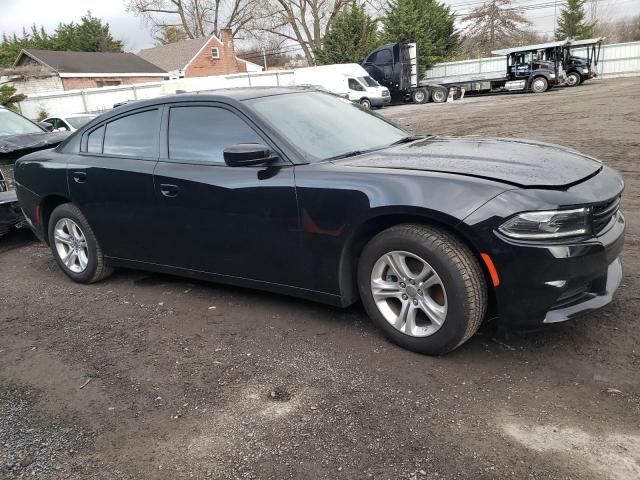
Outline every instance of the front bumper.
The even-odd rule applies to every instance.
[[[390,103],[391,101],[391,97],[389,96],[385,96],[387,97],[377,97],[369,98],[370,101],[372,106],[375,107],[386,105]]]
[[[493,259],[500,274],[501,283],[495,290],[500,321],[506,326],[520,330],[535,329],[547,324],[563,322],[600,308],[612,301],[613,296],[621,283],[622,275],[622,265],[619,257],[623,247],[625,226],[623,214],[618,213],[611,226],[597,238],[579,243],[543,246],[519,243],[503,238],[506,247],[502,249],[508,256],[498,254]]]
[[[12,228],[19,228],[25,224],[25,219],[19,207],[15,190],[11,190],[7,192],[0,192],[0,236],[7,234]]]

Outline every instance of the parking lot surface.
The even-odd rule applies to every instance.
[[[372,326],[359,305],[343,310],[280,296],[136,271],[119,271],[103,283],[87,286],[71,283],[57,267],[49,250],[24,231],[0,239],[0,478],[145,479],[201,478],[418,479],[640,479],[640,78],[591,82],[574,89],[559,89],[542,95],[522,94],[468,98],[453,104],[410,105],[386,108],[382,113],[417,134],[523,137],[563,144],[594,156],[622,172],[627,184],[622,207],[628,223],[622,285],[613,304],[578,321],[537,332],[497,339],[486,327],[459,350],[438,359],[414,354],[388,343]]]

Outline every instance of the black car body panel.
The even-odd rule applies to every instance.
[[[357,300],[355,269],[361,249],[371,236],[394,224],[410,222],[433,223],[456,234],[477,255],[486,253],[492,257],[501,279],[499,286],[492,287],[488,270],[484,269],[499,314],[505,323],[527,329],[544,324],[550,310],[570,318],[589,307],[570,312],[558,309],[563,297],[583,287],[581,294],[604,301],[609,268],[618,257],[623,242],[624,220],[616,207],[604,228],[587,238],[545,242],[520,242],[508,239],[497,230],[504,221],[519,212],[584,206],[595,208],[620,197],[624,186],[620,176],[600,162],[562,147],[534,142],[471,138],[459,139],[429,137],[343,159],[313,162],[252,111],[245,101],[256,97],[300,93],[300,89],[237,89],[214,95],[180,95],[126,105],[91,122],[54,150],[36,152],[19,160],[16,171],[19,199],[37,234],[46,241],[46,213],[57,204],[71,200],[83,211],[110,261],[114,266],[127,266],[259,288],[344,306]],[[279,160],[264,166],[238,167],[172,160],[167,153],[168,109],[180,105],[223,106],[250,125]],[[149,108],[162,108],[158,136],[159,151],[156,158],[125,158],[112,155],[90,155],[79,150],[87,135],[112,119]],[[562,287],[546,284],[566,279]]]
[[[396,168],[458,174],[495,180],[522,187],[560,187],[576,183],[597,173],[602,167],[601,163],[569,149],[539,142],[501,139],[465,138],[440,138],[436,137],[370,154],[343,162],[349,165],[386,168]]]

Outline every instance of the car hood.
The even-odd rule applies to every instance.
[[[22,155],[37,150],[54,147],[60,143],[69,136],[69,132],[46,132],[33,134],[6,136],[0,136],[0,160],[6,157],[17,158]]]
[[[558,188],[574,184],[594,175],[602,168],[602,164],[597,160],[570,149],[555,145],[535,141],[472,137],[460,138],[431,137],[415,142],[369,153],[365,155],[342,160],[337,163],[354,167],[384,168],[440,172],[484,178],[523,187],[541,187]]]

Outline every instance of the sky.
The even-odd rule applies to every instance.
[[[23,25],[28,27],[32,24],[43,25],[49,31],[53,31],[59,22],[68,22],[78,20],[89,9],[96,16],[109,23],[114,37],[124,41],[126,50],[135,52],[153,45],[152,33],[147,25],[132,13],[126,11],[124,0],[0,0],[0,33],[21,33]],[[514,5],[527,7],[527,16],[534,24],[532,28],[537,32],[552,34],[555,16],[553,4],[555,0],[514,0]],[[604,17],[611,19],[640,14],[640,0],[587,0],[596,2]],[[483,2],[483,0],[443,0],[457,13],[466,13]],[[557,0],[558,4],[562,4],[564,0]],[[555,13],[559,13],[559,7]]]

